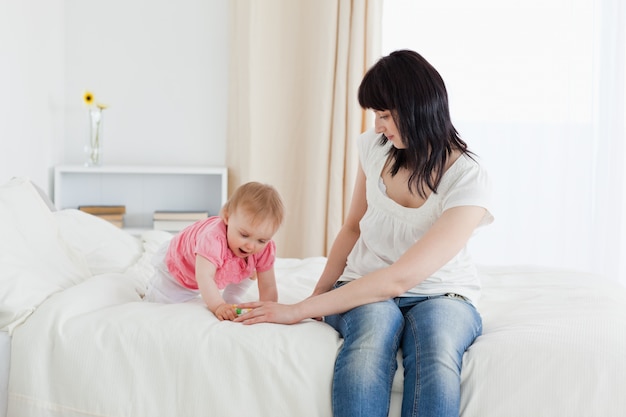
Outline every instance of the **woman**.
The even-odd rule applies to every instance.
[[[376,117],[374,130],[363,133],[358,142],[360,163],[349,213],[329,253],[327,264],[311,297],[293,305],[260,302],[241,305],[255,309],[235,320],[250,324],[262,322],[295,323],[307,318],[325,317],[325,321],[336,329],[344,339],[335,366],[332,403],[334,416],[387,416],[392,382],[397,367],[396,354],[401,347],[405,371],[402,416],[458,416],[460,405],[460,377],[463,353],[482,332],[481,317],[473,305],[481,294],[477,273],[466,251],[467,242],[477,228],[494,221],[488,210],[490,190],[488,175],[475,160],[451,123],[445,86],[438,72],[421,56],[414,51],[400,50],[380,59],[366,74],[359,88],[359,103],[365,109],[372,109]]]

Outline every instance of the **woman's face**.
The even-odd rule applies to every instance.
[[[396,126],[394,119],[390,110],[374,110],[375,116],[375,129],[376,133],[380,134],[384,134],[387,138],[393,145],[396,149],[403,149],[407,148],[402,139]]]
[[[257,253],[264,249],[276,231],[275,226],[270,220],[262,220],[257,222],[253,222],[253,217],[240,208],[234,212],[228,215],[224,220],[227,225],[227,239],[229,247],[234,254],[241,259]]]

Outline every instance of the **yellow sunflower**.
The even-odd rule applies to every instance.
[[[84,103],[88,106],[91,106],[94,102],[95,98],[93,93],[89,91],[85,91],[83,95],[83,99]]]

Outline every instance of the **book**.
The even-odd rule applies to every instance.
[[[204,219],[208,217],[209,215],[208,211],[176,211],[156,210],[153,215],[153,220],[195,220],[193,221]]]
[[[122,228],[123,224],[124,216],[126,209],[124,205],[85,205],[77,207],[79,210],[95,216],[109,222],[117,227]]]
[[[126,211],[126,207],[123,205],[83,205],[78,207],[79,210],[86,212],[90,214],[124,214]]]
[[[161,230],[171,232],[178,232],[190,225],[196,222],[196,220],[153,220],[153,228],[156,230]]]
[[[110,223],[119,228],[123,228],[123,220],[106,220]]]
[[[124,228],[123,227],[124,214],[91,214],[102,219],[120,228]]]
[[[112,214],[93,214],[96,216],[108,221],[114,222],[115,221],[123,221],[124,215],[125,214],[119,214],[116,213]]]

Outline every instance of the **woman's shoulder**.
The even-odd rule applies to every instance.
[[[358,139],[358,143],[360,148],[370,148],[378,144],[379,144],[380,140],[381,134],[376,133],[374,127],[361,133]]]
[[[455,161],[450,166],[446,171],[444,175],[449,177],[456,178],[464,177],[472,173],[481,176],[488,176],[487,171],[480,162],[480,158],[476,155],[465,153],[461,153]]]
[[[381,158],[386,158],[388,147],[380,144],[381,134],[377,134],[373,128],[361,133],[358,139],[357,146],[359,151],[359,155],[363,165],[371,165],[366,162],[372,162],[373,157],[375,161]]]
[[[477,157],[466,154],[462,154],[445,173],[439,188],[438,193],[443,200],[443,205],[448,207],[459,205],[479,205],[489,209],[490,205],[492,191],[491,181],[487,171],[482,165]]]

